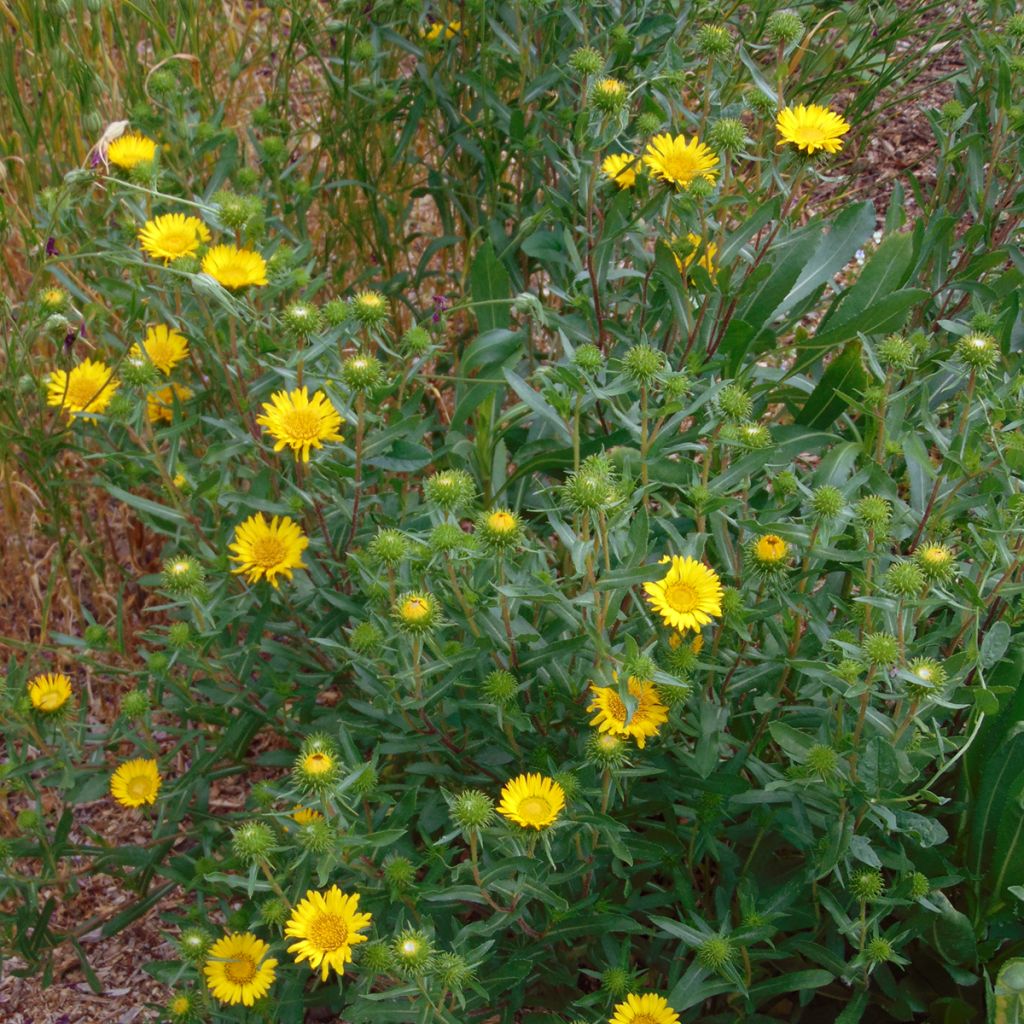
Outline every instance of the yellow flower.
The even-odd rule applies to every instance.
[[[154,158],[156,151],[156,145],[154,141],[140,134],[129,132],[110,143],[106,154],[108,161],[128,171],[140,164],[151,162]]]
[[[129,352],[129,359],[141,359],[143,351],[148,359],[167,376],[174,367],[189,355],[188,340],[176,329],[164,324],[148,327],[142,347],[134,343]]]
[[[289,953],[294,953],[296,963],[308,959],[312,970],[320,968],[322,981],[327,980],[329,970],[333,968],[340,975],[344,975],[344,965],[352,960],[352,946],[367,941],[367,936],[357,933],[369,927],[372,919],[371,914],[358,912],[359,894],[343,894],[335,884],[325,893],[309,890],[304,898],[294,909],[285,929],[285,936],[301,940],[287,947]]]
[[[677,1024],[679,1017],[662,996],[652,993],[644,994],[629,994],[626,1000],[616,1005],[609,1024]]]
[[[276,576],[280,573],[290,580],[293,576],[293,568],[306,568],[300,557],[309,542],[299,526],[289,517],[274,516],[269,524],[262,513],[256,513],[236,528],[234,542],[229,546],[232,552],[231,559],[239,563],[238,567],[231,571],[236,574],[244,573],[251,584],[265,577],[276,589],[280,586]]]
[[[34,677],[28,684],[28,693],[32,706],[38,711],[45,713],[52,713],[58,711],[72,696],[70,680],[64,673],[46,673]]]
[[[110,782],[110,791],[116,801],[124,807],[133,808],[155,803],[162,782],[156,761],[151,759],[134,759],[121,764],[112,775]]]
[[[601,165],[603,173],[616,183],[620,189],[627,189],[633,187],[636,181],[636,175],[637,158],[631,154],[612,154],[605,158]]]
[[[623,82],[614,78],[605,78],[596,83],[594,87],[595,91],[611,97],[623,97],[626,93],[626,88]]]
[[[315,810],[298,804],[294,809],[292,815],[293,820],[300,825],[307,825],[315,822],[324,820],[324,815],[320,812]]]
[[[138,236],[142,249],[150,256],[168,263],[180,257],[193,255],[199,249],[200,245],[210,240],[210,233],[206,226],[199,218],[178,213],[172,213],[158,216],[147,221],[139,232]]]
[[[590,721],[590,725],[597,726],[600,732],[633,738],[640,749],[644,749],[648,737],[656,736],[668,717],[667,709],[660,699],[653,682],[630,677],[627,684],[630,695],[638,701],[631,718],[616,688],[592,686],[593,698],[587,710],[598,713]]]
[[[147,395],[147,415],[150,422],[155,423],[162,421],[173,423],[175,406],[180,405],[192,397],[193,391],[188,387],[174,382],[165,387]]]
[[[301,766],[302,770],[309,775],[314,776],[318,776],[326,774],[333,771],[335,767],[335,760],[330,754],[324,751],[317,750],[308,754],[303,758]]]
[[[443,32],[446,40],[452,39],[461,29],[461,21],[451,21],[446,24],[440,21],[436,21],[426,28],[420,28],[419,32],[421,37],[428,42],[433,42],[437,40]]]
[[[236,290],[256,285],[264,285],[268,283],[266,272],[267,266],[263,257],[256,251],[223,244],[211,248],[204,257],[202,263],[202,271],[217,281],[226,288]]]
[[[678,630],[698,630],[715,616],[721,616],[722,587],[718,575],[694,558],[674,556],[661,561],[671,563],[668,573],[661,581],[643,583],[649,602],[667,625]]]
[[[688,141],[685,135],[674,136],[664,133],[655,136],[645,149],[643,161],[653,174],[667,183],[686,189],[696,178],[701,178],[714,185],[718,171],[719,159],[710,148],[695,137]]]
[[[431,594],[423,591],[414,591],[400,595],[393,606],[392,613],[399,625],[403,628],[413,633],[425,632],[435,627],[438,623],[440,611],[437,601]]]
[[[272,394],[270,403],[263,403],[263,414],[256,420],[275,440],[274,452],[279,451],[286,447],[291,447],[296,460],[309,461],[310,448],[321,448],[324,441],[342,441],[343,437],[338,431],[342,420],[323,391],[317,391],[309,398],[307,388],[302,387],[289,392],[279,391]]]
[[[242,1003],[246,1006],[251,1006],[268,991],[275,978],[277,959],[263,959],[269,950],[269,945],[250,932],[226,934],[212,945],[204,968],[207,984],[215,998],[221,1002],[231,1005]]]
[[[94,413],[101,413],[105,411],[121,383],[113,376],[113,371],[102,362],[87,358],[69,371],[55,370],[49,374],[47,403],[51,406],[58,406],[67,412],[69,419],[80,413],[84,418],[95,421]]]
[[[843,147],[842,138],[850,129],[850,125],[839,115],[827,108],[816,104],[789,106],[778,113],[776,128],[780,136],[779,146],[789,143],[810,154],[821,148],[829,153],[836,153]]]
[[[675,632],[668,637],[668,645],[671,650],[676,650],[687,640],[684,633]],[[694,654],[699,654],[703,648],[704,642],[703,634],[698,633],[693,639],[690,644],[690,648]]]
[[[500,802],[497,809],[504,817],[524,828],[533,828],[539,830],[552,824],[565,806],[565,794],[561,786],[552,779],[534,773],[521,775],[510,781],[503,787]]]
[[[681,258],[677,253],[673,253],[677,267],[682,274],[691,266],[697,256],[698,251],[701,251],[701,255],[696,264],[703,267],[710,275],[714,275],[717,269],[714,259],[717,253],[717,244],[713,242],[705,243],[701,236],[693,232],[687,232],[686,240],[690,247],[689,253]]]
[[[754,545],[754,553],[757,560],[763,564],[775,565],[784,561],[788,553],[788,546],[783,539],[773,534],[768,534],[759,538]]]

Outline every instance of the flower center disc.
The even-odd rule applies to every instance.
[[[183,252],[190,248],[193,244],[195,239],[195,232],[184,229],[165,231],[161,236],[159,240],[162,247],[168,251],[173,252]]]
[[[131,779],[127,784],[126,788],[128,793],[132,798],[139,799],[147,796],[149,792],[150,786],[149,781],[145,778],[140,776]]]
[[[520,814],[524,819],[532,821],[540,821],[549,816],[551,812],[550,804],[543,797],[537,796],[530,796],[525,798],[521,801],[518,809]]]
[[[256,965],[253,959],[246,955],[239,955],[224,963],[224,969],[226,977],[233,982],[240,985],[249,984],[257,974]]]
[[[320,774],[326,772],[330,766],[330,761],[328,757],[322,753],[313,753],[306,758],[305,766],[306,770],[314,774]]]
[[[676,583],[668,586],[665,592],[665,597],[669,605],[677,612],[686,613],[693,611],[699,605],[699,596],[695,588],[690,583]]]
[[[310,440],[318,438],[320,430],[320,417],[315,413],[306,409],[299,409],[288,412],[284,417],[285,430],[291,437],[302,440]]]
[[[621,698],[617,694],[611,693],[608,698],[608,711],[618,722],[625,722],[627,714],[627,710]]]
[[[39,701],[39,706],[44,710],[55,710],[61,705],[61,694],[56,690],[47,690],[41,697]]]
[[[331,951],[338,949],[346,943],[348,934],[347,926],[335,915],[325,915],[314,918],[309,927],[309,941],[320,950]]]
[[[266,568],[277,565],[284,561],[286,553],[284,545],[274,536],[260,538],[254,541],[252,549],[252,560],[255,564]]]

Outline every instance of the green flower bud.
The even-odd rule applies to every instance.
[[[772,443],[772,438],[768,428],[758,423],[746,423],[734,427],[729,433],[731,438],[744,447],[753,450],[758,450],[770,447]]]
[[[397,530],[391,529],[380,529],[368,546],[368,552],[375,561],[387,567],[397,567],[408,552],[408,543],[404,535]]]
[[[912,678],[907,684],[907,690],[914,699],[919,701],[933,697],[941,692],[946,682],[947,676],[945,668],[936,660],[928,658],[918,658],[911,662],[907,670]]]
[[[625,375],[636,384],[643,385],[650,385],[664,368],[664,357],[663,353],[646,345],[634,345],[626,353],[622,361],[622,369]]]
[[[945,129],[952,130],[955,124],[963,117],[966,112],[965,108],[961,102],[957,100],[949,100],[939,108],[940,118],[940,122]]]
[[[168,667],[169,661],[167,655],[161,652],[151,652],[146,657],[147,668],[150,672],[158,675],[164,673]]]
[[[845,506],[845,501],[839,489],[830,485],[823,485],[814,490],[811,497],[810,506],[812,513],[819,519],[823,521],[830,521],[836,519],[841,513]]]
[[[16,816],[16,825],[19,831],[24,832],[31,832],[41,827],[43,820],[41,814],[34,809],[30,809],[26,808],[18,812]]]
[[[920,872],[914,872],[910,878],[910,895],[912,899],[916,900],[924,898],[931,890],[931,886],[927,876]]]
[[[613,78],[605,78],[595,83],[591,91],[591,102],[595,108],[604,113],[617,114],[626,104],[628,97],[626,86],[620,80]]]
[[[233,830],[231,842],[233,854],[245,863],[257,863],[267,859],[276,848],[275,836],[273,830],[263,822],[257,821],[248,821]]]
[[[322,315],[314,304],[306,302],[295,302],[286,307],[282,314],[282,321],[285,331],[296,338],[307,339],[321,331],[324,326],[324,320]]]
[[[918,562],[912,561],[905,561],[892,564],[887,571],[884,580],[885,589],[897,596],[903,598],[909,598],[917,596],[925,586],[925,576]]]
[[[859,523],[866,528],[873,530],[877,533],[887,531],[892,517],[892,506],[887,500],[875,495],[869,495],[859,500],[854,507],[854,514]]]
[[[570,68],[578,75],[583,77],[595,75],[604,68],[604,58],[599,51],[590,47],[577,48],[569,57],[568,62]]]
[[[151,705],[148,694],[140,690],[132,690],[123,696],[120,703],[120,714],[127,721],[134,722],[143,718],[149,713]]]
[[[767,41],[776,44],[781,44],[787,47],[792,45],[802,38],[805,30],[803,22],[797,13],[788,9],[772,12],[766,23],[765,34]]]
[[[735,48],[735,43],[729,30],[724,25],[704,25],[698,31],[696,39],[696,46],[699,52],[712,59],[724,57],[733,53]]]
[[[966,365],[977,371],[986,372],[994,367],[999,358],[1000,352],[996,340],[992,335],[978,332],[973,332],[959,339],[955,350]]]
[[[330,301],[323,306],[322,313],[325,323],[331,327],[338,327],[344,325],[351,317],[351,311],[348,303],[340,299],[335,299]]]
[[[474,536],[466,533],[455,523],[440,523],[433,528],[429,537],[428,545],[431,551],[440,554],[446,554],[475,546],[476,541]]]
[[[512,704],[516,699],[518,692],[518,682],[513,675],[504,670],[494,670],[485,677],[481,684],[481,690],[485,699],[492,703],[502,707]]]
[[[478,829],[489,825],[494,817],[494,804],[490,797],[482,791],[476,790],[466,790],[452,801],[450,813],[453,821],[464,830]]]
[[[365,971],[371,974],[383,974],[390,973],[394,967],[394,957],[389,947],[381,942],[371,942],[361,948],[360,961],[361,965]]]
[[[408,927],[395,938],[392,948],[394,962],[401,974],[408,976],[417,976],[423,974],[428,968],[433,950],[431,939],[422,931]]]
[[[300,826],[295,834],[297,843],[316,857],[327,853],[335,847],[338,838],[336,830],[323,818],[310,821]]]
[[[453,952],[442,952],[435,957],[432,970],[443,988],[455,991],[460,991],[473,980],[475,973],[472,967],[466,962],[464,958]]]
[[[275,896],[264,900],[259,907],[259,917],[264,924],[271,927],[280,927],[290,918],[291,909],[287,901]]]
[[[356,795],[364,798],[373,794],[377,788],[378,784],[378,774],[375,767],[371,764],[366,764],[352,786],[352,790]]]
[[[351,390],[357,392],[372,392],[381,386],[384,381],[384,374],[382,364],[373,356],[362,354],[358,354],[348,358],[343,362],[340,373],[342,379]]]
[[[799,488],[798,480],[796,474],[789,470],[783,470],[777,474],[772,484],[773,493],[782,499],[784,499],[796,493]]]
[[[86,627],[83,636],[86,645],[89,649],[96,650],[106,647],[109,639],[107,629],[100,624],[94,623]]]
[[[181,556],[164,562],[162,574],[162,586],[169,592],[176,595],[197,594],[202,591],[205,583],[205,573],[201,565],[191,557]]]
[[[437,506],[444,512],[453,513],[460,511],[470,504],[476,496],[476,486],[471,476],[463,470],[447,470],[433,475],[424,482],[424,494],[427,502]]]
[[[390,309],[387,301],[381,293],[370,290],[366,290],[359,293],[351,299],[349,306],[351,314],[357,321],[365,327],[372,328],[382,326],[390,317]]]
[[[272,135],[268,135],[261,140],[260,144],[263,160],[269,164],[278,164],[284,159],[287,153],[287,145],[285,140],[278,136]]]
[[[213,941],[213,937],[205,930],[199,927],[191,927],[183,930],[179,936],[177,945],[183,959],[192,964],[197,964],[204,960]]]
[[[719,972],[736,958],[738,951],[730,938],[724,936],[713,936],[706,939],[697,947],[696,954],[698,963],[706,969]]]
[[[501,508],[486,512],[481,512],[475,523],[476,532],[486,549],[496,552],[508,551],[520,545],[523,539],[521,522],[517,514],[508,508]]]
[[[750,395],[743,387],[737,384],[729,384],[718,393],[716,404],[723,416],[734,421],[744,421],[749,420],[753,410],[753,403]]]
[[[432,344],[432,338],[428,330],[420,326],[414,326],[404,333],[402,340],[402,348],[411,355],[416,356],[425,354],[430,348]]]
[[[916,360],[916,352],[914,346],[900,334],[891,334],[878,347],[878,356],[883,363],[900,372],[907,372],[914,367]]]
[[[404,856],[396,855],[385,862],[383,873],[384,880],[394,890],[403,892],[411,888],[416,879],[416,869],[412,862]]]
[[[361,39],[357,41],[352,50],[352,54],[354,59],[359,62],[367,62],[373,59],[376,54],[376,49],[371,39]]]
[[[349,643],[352,648],[361,654],[374,653],[378,652],[384,640],[384,636],[375,624],[371,622],[364,622],[356,626],[349,635]]]
[[[735,617],[741,614],[744,610],[744,604],[742,594],[735,588],[726,586],[723,591],[721,604],[724,618],[730,618]]]
[[[955,556],[953,551],[945,545],[938,543],[929,543],[918,548],[914,555],[916,563],[920,568],[925,578],[932,582],[947,582],[953,577],[955,570]]]
[[[744,125],[739,120],[732,118],[722,118],[712,124],[707,134],[707,144],[715,151],[721,153],[734,154],[744,149],[749,142]]]
[[[637,133],[641,136],[651,136],[659,132],[663,126],[664,122],[664,118],[662,114],[649,111],[643,113],[637,118],[636,127]]]
[[[860,662],[853,659],[844,659],[835,667],[835,674],[843,681],[850,685],[852,685],[858,681],[864,672],[865,666]]]
[[[897,639],[888,633],[877,632],[865,636],[862,645],[863,651],[869,662],[883,668],[891,667],[896,664],[899,659],[899,645]]]
[[[881,872],[873,869],[861,869],[852,874],[849,884],[849,890],[856,899],[862,902],[872,902],[878,900],[883,894],[885,890],[885,883]]]
[[[758,88],[753,88],[746,93],[745,99],[747,105],[755,115],[763,119],[774,118],[778,109],[776,99],[762,92]]]
[[[600,981],[602,990],[614,998],[618,998],[633,990],[636,982],[632,972],[621,966],[616,966],[607,969],[602,973]]]
[[[872,964],[876,964],[891,961],[894,957],[894,950],[890,942],[886,939],[879,937],[869,941],[865,947],[864,952],[864,956],[867,961]]]
[[[585,344],[578,347],[574,354],[573,359],[576,365],[585,372],[591,374],[596,374],[604,367],[605,359],[599,348],[592,344]]]
[[[620,737],[613,734],[594,731],[589,736],[586,747],[586,759],[602,769],[612,769],[621,767],[628,759],[630,751],[626,744]]]
[[[838,767],[838,754],[831,746],[820,744],[815,744],[807,752],[805,762],[809,770],[823,778],[827,778],[835,773]]]
[[[693,691],[692,683],[684,678],[678,678],[676,684],[657,683],[655,688],[659,698],[665,706],[670,708],[686,704]],[[681,648],[668,657],[668,661],[673,661],[677,654],[685,648]],[[671,671],[682,674],[681,670],[670,664]]]
[[[191,632],[188,622],[173,622],[168,629],[167,636],[168,646],[176,650],[187,648],[191,642]]]

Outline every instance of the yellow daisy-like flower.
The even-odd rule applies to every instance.
[[[324,820],[323,814],[316,810],[298,804],[294,809],[292,815],[292,819],[297,823],[304,826],[315,822]]]
[[[153,140],[138,133],[130,132],[119,137],[109,144],[106,155],[109,162],[128,171],[141,164],[150,162],[154,159],[156,151],[156,144]]]
[[[266,262],[260,253],[228,244],[213,246],[205,255],[202,262],[202,271],[217,281],[227,289],[237,290],[252,286],[262,286],[268,283]]]
[[[274,452],[279,451],[286,447],[291,448],[297,461],[309,462],[310,448],[320,448],[325,441],[342,441],[343,437],[338,431],[342,420],[323,391],[316,391],[310,400],[306,386],[287,392],[283,390],[272,394],[270,403],[263,403],[263,415],[257,417],[257,421],[275,440]]]
[[[155,760],[138,758],[122,763],[112,774],[110,782],[110,792],[118,803],[125,807],[132,808],[155,803],[162,780]]]
[[[700,562],[690,557],[673,556],[664,558],[662,562],[671,562],[668,574],[660,581],[643,583],[650,603],[666,624],[674,629],[698,631],[714,617],[721,616],[722,587],[718,576]]]
[[[159,369],[167,376],[177,364],[187,358],[189,351],[187,339],[176,329],[164,323],[148,327],[142,347],[134,343],[129,352],[129,359],[141,359],[143,353]]]
[[[236,527],[234,543],[230,544],[231,559],[240,564],[231,572],[246,575],[248,582],[254,583],[265,577],[275,588],[279,588],[278,573],[290,580],[293,576],[293,568],[306,568],[300,557],[309,542],[300,527],[289,517],[274,516],[269,523],[262,513],[256,513]]]
[[[150,423],[158,423],[164,421],[169,424],[173,422],[175,407],[182,404],[193,396],[193,391],[188,387],[174,382],[165,387],[147,395],[147,415]]]
[[[33,708],[44,713],[52,713],[58,711],[72,697],[72,690],[69,677],[62,673],[46,673],[34,677],[28,684],[28,693]]]
[[[838,114],[828,108],[815,104],[789,106],[780,111],[777,117],[776,128],[780,136],[779,146],[790,143],[809,154],[821,149],[829,153],[836,153],[843,147],[842,136],[849,131],[851,126]]]
[[[710,148],[695,137],[689,140],[684,135],[674,136],[665,133],[654,136],[644,151],[643,161],[653,174],[667,183],[685,189],[698,177],[713,185],[718,174],[719,158]]]
[[[438,21],[432,23],[429,27],[420,29],[420,36],[428,42],[433,42],[438,40],[443,31],[446,41],[455,37],[461,29],[461,21],[451,21],[446,24]]]
[[[489,514],[486,521],[489,528],[496,533],[505,534],[516,531],[519,525],[517,519],[510,511],[500,510]]]
[[[627,189],[634,186],[637,178],[636,168],[638,162],[637,157],[631,154],[613,154],[606,157],[603,161],[601,167],[604,174],[617,184],[620,189]]]
[[[681,257],[677,254],[673,253],[677,267],[682,274],[693,264],[698,252],[702,253],[697,261],[697,265],[702,267],[711,275],[715,274],[717,267],[714,261],[718,248],[716,243],[712,242],[705,243],[701,236],[693,232],[687,232],[686,240],[690,247],[688,255]]]
[[[60,407],[67,412],[69,419],[79,415],[94,421],[94,413],[103,413],[109,405],[121,383],[113,376],[113,371],[102,362],[87,358],[69,371],[55,370],[49,374],[47,386],[48,392],[47,405]]]
[[[668,717],[668,710],[660,700],[654,682],[630,677],[627,684],[630,695],[636,699],[637,705],[630,719],[627,709],[616,688],[592,686],[593,698],[587,710],[596,713],[589,725],[597,726],[600,732],[633,738],[640,749],[644,749],[648,737],[656,736]]]
[[[661,995],[651,993],[644,994],[629,994],[626,1000],[616,1005],[609,1024],[677,1024],[679,1016]]]
[[[172,213],[158,216],[147,221],[137,235],[142,248],[149,256],[168,263],[181,257],[193,255],[199,249],[200,245],[209,241],[211,236],[205,224],[199,218],[178,213]]]
[[[371,914],[358,912],[359,894],[343,894],[335,884],[324,893],[310,890],[293,911],[285,929],[285,936],[300,940],[286,948],[293,954],[297,963],[308,959],[312,970],[320,968],[322,981],[327,980],[329,970],[333,968],[339,975],[343,975],[345,963],[352,961],[352,947],[367,940],[367,936],[357,933],[369,927],[372,919]]]
[[[231,1005],[240,1003],[251,1006],[268,991],[276,976],[277,959],[263,959],[269,950],[269,945],[250,932],[228,934],[217,940],[210,949],[204,968],[207,984],[216,1000]]]
[[[335,766],[335,759],[327,752],[318,750],[310,753],[303,758],[301,767],[304,772],[311,776],[318,776],[326,774],[334,770]]]
[[[756,542],[753,549],[756,559],[763,564],[776,565],[784,561],[788,554],[788,546],[782,538],[773,534],[767,534],[760,537]]]
[[[501,799],[497,811],[510,821],[524,828],[542,829],[552,824],[565,806],[565,793],[561,786],[551,778],[535,773],[521,775],[511,780],[502,788]]]

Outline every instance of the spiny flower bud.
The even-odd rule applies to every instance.
[[[707,143],[714,151],[722,153],[732,154],[742,151],[749,141],[744,125],[739,120],[732,118],[722,118],[712,124],[707,134]]]
[[[663,126],[664,122],[664,118],[662,114],[651,111],[646,111],[637,118],[636,127],[636,131],[641,136],[650,136],[656,134]]]
[[[894,957],[894,950],[890,941],[881,937],[870,940],[867,944],[864,951],[864,957],[869,963],[876,964],[891,961]]]
[[[177,944],[183,959],[191,963],[199,963],[204,959],[214,938],[204,929],[197,927],[191,927],[183,930],[179,936]]]
[[[778,109],[776,99],[759,90],[755,87],[750,89],[746,94],[745,98],[747,106],[759,117],[766,118],[774,117]]]
[[[604,367],[605,359],[599,348],[595,345],[587,343],[578,347],[574,353],[573,360],[585,373],[596,374]]]
[[[927,699],[940,693],[946,681],[947,675],[945,668],[935,660],[930,658],[918,658],[911,662],[907,670],[912,678],[907,684],[907,690],[915,700]]]
[[[439,625],[441,616],[439,604],[433,596],[423,590],[403,593],[393,604],[392,615],[401,629],[414,634],[429,632]]]
[[[618,486],[611,474],[591,468],[585,464],[580,470],[570,474],[560,491],[562,500],[569,510],[576,513],[596,512],[610,508],[621,500]]]
[[[518,682],[512,674],[504,670],[494,670],[485,677],[481,684],[481,691],[486,700],[502,707],[507,706],[515,701],[518,691]]]
[[[394,941],[392,951],[396,965],[401,973],[410,976],[416,976],[424,973],[429,964],[433,950],[430,938],[422,931],[416,929],[408,928],[400,933]]]
[[[648,385],[653,382],[664,366],[664,357],[663,353],[646,345],[634,345],[626,353],[622,361],[622,369],[626,376],[637,384]]]
[[[389,319],[390,313],[387,301],[379,292],[369,290],[358,293],[350,302],[350,313],[362,325],[370,328],[380,326]]]
[[[786,570],[789,553],[789,547],[785,540],[775,534],[766,534],[752,540],[748,545],[746,551],[748,560],[756,570],[764,574],[777,574]]]
[[[83,639],[86,645],[89,649],[96,650],[101,649],[106,646],[109,638],[107,629],[103,626],[97,623],[93,623],[85,628],[83,635]]]
[[[878,349],[878,355],[881,361],[896,370],[902,372],[907,372],[914,367],[916,360],[916,354],[914,346],[900,334],[892,334],[883,340]]]
[[[146,388],[152,388],[160,379],[160,373],[157,367],[147,358],[141,354],[128,354],[121,363],[120,372],[125,383],[133,387]]]
[[[921,899],[928,895],[931,890],[931,886],[927,876],[920,872],[914,872],[910,878],[910,895],[913,900]]]
[[[635,982],[632,972],[621,966],[615,966],[605,970],[601,975],[600,981],[602,989],[614,998],[621,997],[633,989]]]
[[[180,650],[188,647],[191,642],[191,631],[188,622],[173,622],[168,629],[167,636],[167,640],[168,646],[175,650]]]
[[[327,326],[335,328],[341,326],[349,320],[352,316],[350,307],[348,303],[341,299],[332,299],[323,306],[322,315]]]
[[[352,791],[358,796],[363,797],[367,797],[371,795],[376,791],[379,779],[377,771],[374,765],[370,764],[366,764],[352,785]]]
[[[621,738],[613,734],[594,731],[589,736],[586,747],[586,759],[601,768],[619,768],[627,761],[630,752],[627,746]]]
[[[253,197],[241,196],[227,190],[222,190],[215,193],[212,199],[217,208],[217,218],[228,230],[239,231],[243,229],[253,214],[261,212],[260,208],[254,209],[252,203]]]
[[[286,307],[282,314],[282,322],[286,332],[297,338],[306,339],[316,334],[323,329],[324,323],[323,317],[319,310],[312,303],[304,302],[295,302]]]
[[[307,738],[300,749],[293,770],[293,778],[298,786],[307,791],[321,792],[335,786],[341,774],[342,766],[335,744],[330,738],[321,734],[316,734]]]
[[[371,392],[380,387],[384,379],[383,366],[374,356],[363,354],[357,354],[346,359],[342,364],[340,374],[346,385],[355,392]]]
[[[738,952],[731,939],[725,936],[713,936],[706,939],[697,947],[696,954],[698,962],[704,968],[718,972],[720,971],[734,960]]]
[[[605,78],[596,83],[591,92],[591,101],[596,108],[605,113],[616,113],[622,109],[628,98],[626,87],[620,80],[613,78]]]
[[[869,495],[859,500],[854,507],[854,512],[857,519],[864,527],[873,530],[877,533],[887,530],[892,516],[892,506],[887,500],[875,495]]]
[[[622,668],[622,674],[629,678],[644,681],[650,680],[657,671],[657,666],[653,658],[645,654],[640,653],[623,659]]]
[[[871,902],[880,898],[885,890],[885,883],[881,872],[873,869],[863,869],[855,872],[850,878],[849,889],[856,899],[863,902]]]
[[[669,708],[684,705],[689,699],[693,690],[691,682],[684,678],[678,678],[676,683],[672,684],[662,683],[657,683],[655,687],[659,699]]]
[[[467,790],[456,797],[451,806],[451,817],[460,828],[467,830],[482,828],[490,824],[494,817],[494,804],[490,797],[482,791],[476,790]]]
[[[578,75],[582,77],[594,75],[600,72],[604,65],[604,58],[599,51],[590,47],[581,47],[572,52],[568,60],[569,67]]]
[[[945,582],[952,578],[955,568],[955,558],[954,553],[948,546],[938,543],[929,543],[917,549],[914,557],[923,574],[931,582]]]
[[[231,842],[233,854],[245,863],[255,863],[267,859],[275,848],[275,836],[271,828],[261,821],[249,821],[233,830]]]
[[[290,917],[291,909],[288,903],[284,900],[275,896],[264,900],[259,907],[259,916],[261,921],[268,926],[279,927]]]
[[[205,573],[201,565],[190,557],[184,556],[166,561],[162,573],[162,583],[165,589],[176,595],[196,594],[202,591],[205,581]]]
[[[696,665],[699,654],[703,647],[703,638],[699,633],[690,640],[683,634],[673,631],[664,643],[667,648],[666,662],[672,671],[684,674],[688,672]]]
[[[425,354],[430,348],[432,344],[432,339],[428,330],[420,326],[414,326],[405,332],[401,340],[402,349],[411,355],[416,356]]]
[[[831,485],[822,485],[814,490],[811,497],[810,506],[812,513],[819,519],[823,521],[830,521],[836,519],[845,508],[845,501],[839,489]]]
[[[337,839],[337,834],[334,828],[325,820],[313,820],[301,826],[296,833],[296,840],[301,847],[313,854],[319,856],[325,854],[335,846]]]
[[[797,13],[788,9],[774,11],[767,20],[765,28],[765,35],[769,42],[789,47],[801,39],[805,31],[803,21]]]
[[[963,118],[966,112],[964,105],[959,101],[954,99],[946,102],[939,107],[940,121],[944,128],[951,130],[957,122]]]
[[[733,587],[726,586],[723,590],[721,604],[724,618],[732,618],[741,615],[744,610],[744,604],[743,597],[739,590]]]
[[[404,856],[396,855],[385,862],[383,872],[384,881],[394,889],[401,892],[410,889],[416,878],[416,869],[412,862]]]
[[[134,722],[143,718],[149,713],[151,705],[148,694],[140,690],[132,690],[123,696],[120,703],[120,714],[127,721]]]
[[[460,992],[474,977],[474,970],[461,956],[453,952],[444,952],[437,955],[434,960],[433,967],[434,974],[443,988]]]
[[[370,974],[385,974],[390,972],[394,966],[394,957],[390,948],[382,942],[372,942],[361,948],[360,965]]]
[[[758,423],[747,423],[738,426],[730,431],[731,438],[744,447],[753,450],[760,450],[771,446],[772,442],[771,435],[767,427]]]
[[[957,352],[965,364],[977,371],[984,372],[990,370],[996,363],[999,357],[999,348],[995,338],[990,334],[973,332],[959,339],[956,348]]]
[[[727,28],[721,25],[705,25],[700,28],[697,34],[696,43],[698,51],[710,58],[723,57],[733,52],[735,44],[731,35]]]
[[[877,632],[865,636],[862,645],[864,653],[869,663],[885,668],[892,666],[899,660],[899,645],[897,639],[889,633]]]
[[[364,654],[377,652],[385,640],[383,634],[373,622],[364,622],[356,626],[352,631],[349,637],[350,646],[359,653]]]
[[[459,525],[445,522],[435,525],[429,534],[428,547],[432,552],[446,554],[476,546],[476,539],[473,535],[465,533]]]
[[[380,529],[368,546],[368,552],[375,561],[387,567],[396,567],[408,553],[408,543],[404,535],[397,530],[391,529]]]
[[[885,589],[902,599],[917,596],[925,586],[925,576],[919,564],[914,561],[903,561],[891,565],[887,571],[884,581]]]
[[[838,754],[830,745],[816,744],[808,749],[805,762],[809,770],[823,778],[833,775],[836,771],[838,766]]]
[[[740,385],[734,383],[725,386],[718,394],[716,400],[716,405],[723,416],[728,419],[739,422],[749,420],[753,410],[753,402],[747,390]]]
[[[476,495],[476,486],[471,476],[463,470],[446,470],[427,478],[424,484],[424,494],[427,502],[436,505],[444,512],[453,513],[461,510],[471,503]]]
[[[172,1024],[199,1024],[204,1018],[205,1005],[202,994],[193,990],[176,992],[166,1003],[166,1015]]]
[[[851,686],[858,681],[865,670],[865,666],[860,662],[856,660],[847,658],[839,662],[834,671],[837,677]]]
[[[509,509],[502,508],[481,514],[476,520],[476,530],[485,547],[491,551],[500,552],[516,547],[522,541],[522,527],[518,515]]]
[[[670,402],[678,401],[690,395],[694,387],[694,380],[684,371],[666,376],[662,382],[662,391],[666,400]]]

